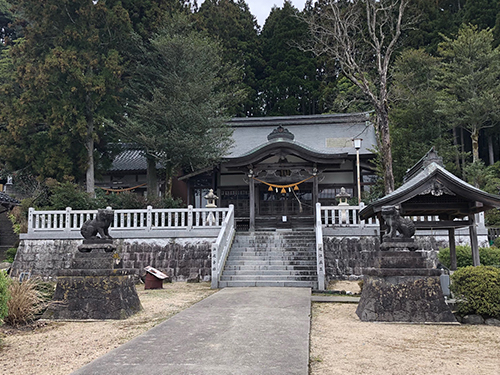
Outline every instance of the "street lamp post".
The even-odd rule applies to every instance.
[[[354,148],[356,149],[356,156],[357,176],[357,182],[358,202],[358,206],[360,205],[361,201],[361,197],[360,176],[360,162],[359,151],[361,147],[362,142],[362,138],[354,138],[353,141]]]

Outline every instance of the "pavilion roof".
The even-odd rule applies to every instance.
[[[408,171],[403,185],[391,193],[366,206],[360,213],[361,219],[372,217],[381,211],[383,206],[392,205],[400,205],[402,214],[410,216],[431,215],[438,215],[450,219],[459,218],[494,208],[500,208],[500,196],[487,193],[469,184],[445,169],[435,150],[431,149],[417,164]]]

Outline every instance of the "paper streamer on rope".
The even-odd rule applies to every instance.
[[[269,186],[268,191],[272,191],[275,190],[277,194],[279,190],[282,194],[285,194],[287,189],[291,192],[292,187],[294,191],[298,191],[299,189],[299,185],[309,180],[315,176],[311,176],[307,178],[299,182],[285,185],[280,185],[269,183],[259,179],[252,177],[255,180],[268,186]]]

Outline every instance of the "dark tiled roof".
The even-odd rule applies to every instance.
[[[446,197],[446,193],[440,192],[436,193],[435,190],[445,188],[452,193],[463,197],[470,202],[480,202],[484,205],[485,209],[494,208],[500,208],[500,196],[487,193],[469,184],[456,176],[444,168],[440,159],[434,149],[431,149],[415,166],[410,169],[404,184],[389,194],[366,206],[360,213],[361,218],[364,219],[374,216],[385,205],[395,205],[402,204],[407,201],[418,195],[429,194]],[[440,211],[445,212],[438,204],[435,208],[436,212]],[[485,210],[481,209],[478,212]]]
[[[110,171],[143,171],[147,169],[147,164],[144,152],[140,150],[127,147],[117,155],[113,161]]]
[[[11,197],[7,194],[3,192],[0,192],[0,204],[4,204],[17,205],[21,203],[18,200]]]
[[[360,154],[370,155],[374,154],[370,150],[375,148],[377,141],[373,125],[369,120],[369,112],[360,113],[325,115],[260,117],[234,118],[227,123],[233,128],[233,136],[234,144],[225,158],[230,159],[239,158],[252,153],[278,140],[274,139],[268,140],[268,135],[281,126],[295,137],[290,142],[312,152],[325,155],[344,154],[355,155],[356,151],[352,144],[352,138],[363,138]],[[113,161],[109,172],[146,170],[147,166],[144,152],[130,144],[124,144],[123,149]]]
[[[369,120],[369,113],[361,113],[326,115],[296,116],[249,118],[234,118],[228,124],[234,129],[233,133],[234,145],[227,158],[237,158],[251,153],[269,143],[267,138],[279,125],[294,135],[294,142],[309,150],[322,154],[341,154],[346,153],[355,155],[356,151],[352,144],[352,138],[363,138],[360,154],[371,154],[377,143],[374,126]]]

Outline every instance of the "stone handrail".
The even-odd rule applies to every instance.
[[[151,233],[172,230],[191,231],[197,229],[214,229],[221,228],[229,209],[225,208],[195,208],[191,207],[179,209],[154,209],[150,206],[145,209],[126,209],[114,210],[114,220],[110,227],[110,233],[126,233],[132,231]],[[28,232],[26,238],[40,233],[57,235],[58,234],[74,235],[78,237],[80,229],[84,222],[95,217],[97,210],[73,210],[69,207],[62,211],[38,211],[33,208],[29,208],[28,221]]]
[[[325,263],[323,241],[323,230],[322,232],[323,225],[321,219],[321,204],[316,202],[316,217],[315,224],[316,246],[317,272],[318,284],[318,290],[325,290]]]
[[[218,288],[219,279],[223,269],[233,241],[236,232],[235,228],[234,205],[231,204],[223,222],[222,223],[222,227],[217,238],[216,242],[212,244],[211,267],[212,271],[211,280],[211,287],[214,289]]]

